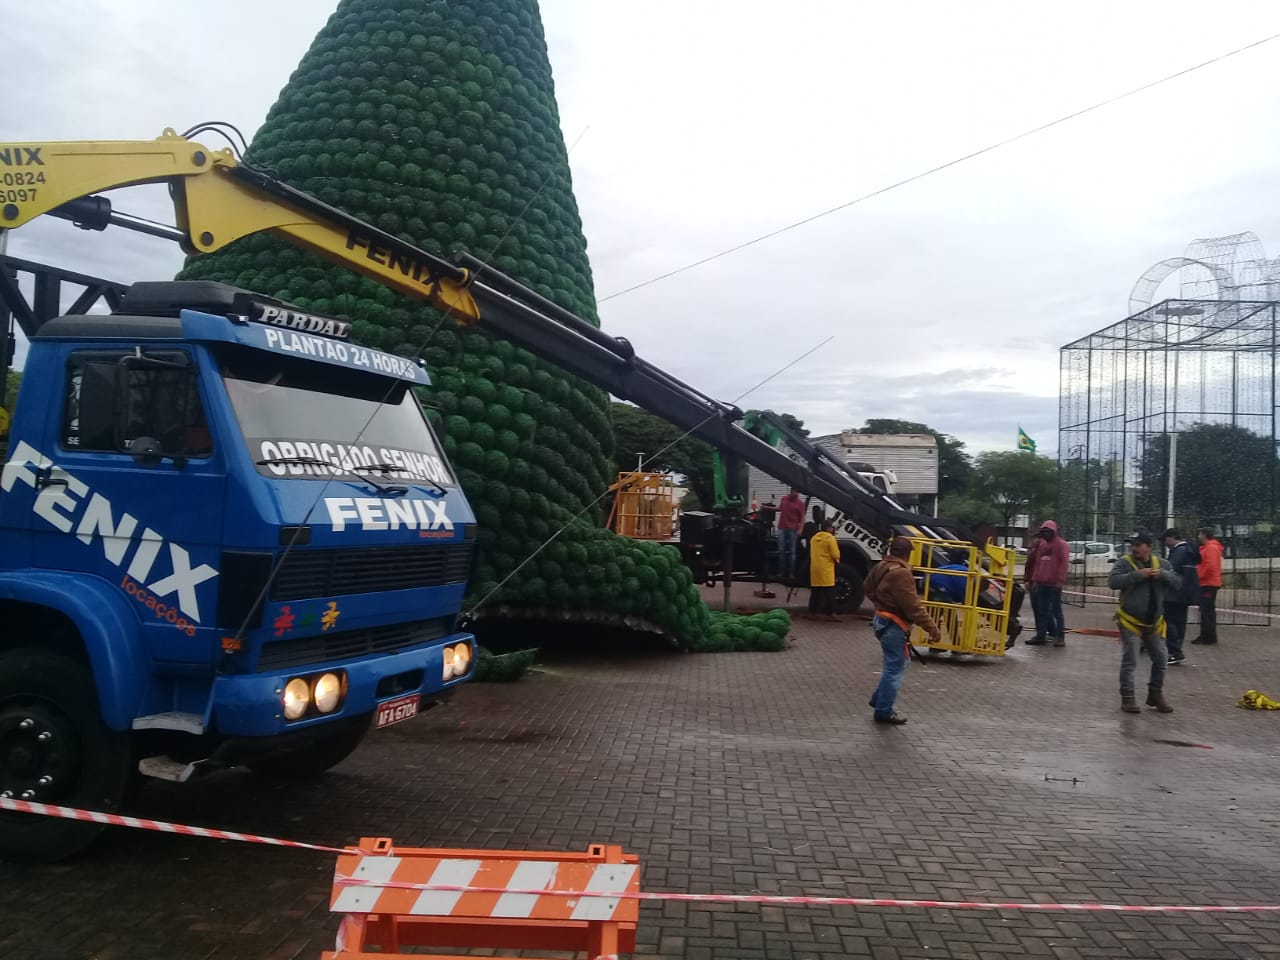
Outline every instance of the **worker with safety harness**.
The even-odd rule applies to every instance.
[[[1146,704],[1163,713],[1173,712],[1162,694],[1167,665],[1166,626],[1164,612],[1165,592],[1179,590],[1181,577],[1152,553],[1152,536],[1136,532],[1129,540],[1130,552],[1116,562],[1109,576],[1109,587],[1120,592],[1116,615],[1122,647],[1120,678],[1121,708],[1126,713],[1141,713],[1135,697],[1134,682],[1135,667],[1140,647],[1144,647],[1152,662]]]
[[[913,624],[922,628],[935,643],[941,639],[941,629],[928,613],[918,593],[910,561],[913,546],[909,539],[900,536],[892,539],[886,556],[872,570],[864,582],[865,594],[874,606],[873,630],[882,647],[883,664],[880,682],[869,701],[875,723],[899,725],[907,723],[906,718],[896,713],[894,708],[912,648],[909,642]]]

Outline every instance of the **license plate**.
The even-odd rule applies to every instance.
[[[414,695],[385,702],[378,706],[376,718],[376,728],[381,728],[416,717],[418,710],[420,695],[415,693]]]

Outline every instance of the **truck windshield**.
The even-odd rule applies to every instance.
[[[326,479],[381,479],[449,485],[455,483],[409,384],[391,382],[388,378],[339,370],[324,364],[283,359],[248,350],[223,350],[218,355],[222,378],[242,433],[260,473],[275,477]]]

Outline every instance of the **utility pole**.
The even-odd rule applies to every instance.
[[[1177,432],[1171,432],[1169,436],[1169,454],[1166,511],[1166,528],[1174,527],[1174,506],[1177,453]]]

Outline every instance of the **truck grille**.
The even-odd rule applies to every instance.
[[[263,647],[258,661],[257,672],[274,671],[326,662],[352,659],[368,655],[398,652],[443,638],[452,631],[453,617],[443,617],[419,622],[266,642]]]
[[[286,601],[424,587],[465,582],[470,569],[473,542],[464,542],[445,545],[343,549],[298,549],[287,552],[271,585],[270,600]]]

